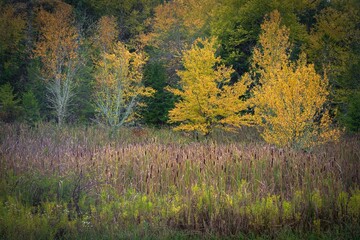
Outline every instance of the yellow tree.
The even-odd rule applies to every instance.
[[[37,22],[39,26],[40,35],[34,51],[35,56],[41,58],[42,68],[42,76],[48,84],[49,93],[48,98],[51,106],[56,113],[59,126],[63,123],[68,112],[68,108],[73,95],[74,77],[78,67],[79,59],[78,48],[79,50],[79,33],[74,25],[75,21],[72,7],[69,5],[60,1],[53,1],[54,10],[50,12],[42,8],[37,12]]]
[[[103,124],[110,126],[114,129],[122,125],[133,116],[135,107],[140,104],[140,98],[143,96],[151,96],[155,90],[145,87],[142,82],[142,72],[146,59],[143,53],[139,52],[130,52],[122,42],[116,40],[116,35],[113,34],[116,29],[115,18],[107,17],[103,17],[98,23],[98,40],[100,48],[100,56],[96,63],[96,70],[95,75],[96,81],[95,98],[98,121]]]
[[[96,31],[94,41],[95,47],[99,48],[100,52],[109,52],[118,38],[119,32],[116,21],[116,18],[113,16],[102,16],[99,20],[96,27]]]
[[[328,81],[326,76],[322,77],[316,73],[313,65],[307,63],[305,54],[301,54],[299,60],[295,62],[290,61],[290,52],[289,31],[285,26],[281,26],[281,18],[278,11],[273,11],[261,26],[262,30],[259,42],[261,46],[254,49],[253,58],[253,68],[258,79],[258,84],[253,91],[254,97],[252,101],[255,108],[255,112],[254,116],[258,125],[262,128],[262,137],[268,142],[281,146],[295,146],[305,148],[331,140],[336,140],[339,135],[339,131],[331,129],[331,120],[328,112],[324,106],[326,103],[328,95]],[[251,78],[247,73],[244,78]]]
[[[188,49],[197,37],[206,35],[207,32],[210,25],[208,23],[211,18],[213,9],[216,7],[217,0],[176,0],[172,1],[166,1],[162,4],[158,5],[154,10],[154,17],[147,20],[148,27],[145,29],[151,29],[151,31],[140,35],[139,39],[142,45],[151,45],[158,49],[156,58],[157,58],[165,62],[168,74],[172,80],[176,79],[176,69],[180,69],[181,65],[182,52]]]
[[[216,127],[225,129],[227,130],[249,124],[249,117],[239,113],[247,109],[247,103],[241,100],[247,89],[247,85],[242,82],[235,83],[233,86],[229,84],[230,78],[233,70],[220,64],[220,58],[215,56],[216,49],[215,38],[208,40],[197,39],[190,50],[184,52],[183,61],[185,70],[178,71],[181,89],[168,89],[181,99],[169,113],[169,123],[179,123],[175,130],[193,131],[198,132],[204,135],[208,135]]]

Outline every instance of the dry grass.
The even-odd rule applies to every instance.
[[[358,137],[349,137],[336,144],[331,144],[314,149],[311,153],[289,149],[279,149],[259,141],[255,134],[252,141],[241,135],[242,142],[234,136],[227,138],[220,133],[212,139],[194,143],[187,137],[164,130],[140,129],[122,129],[116,138],[110,139],[104,130],[93,128],[73,129],[69,128],[60,130],[47,125],[40,128],[31,130],[23,126],[16,127],[5,124],[2,129],[0,152],[1,167],[0,176],[3,181],[11,174],[16,176],[36,172],[43,176],[74,177],[76,183],[73,190],[72,201],[79,212],[84,213],[87,209],[80,209],[79,196],[83,194],[99,200],[104,190],[111,189],[104,201],[116,203],[116,197],[124,196],[127,201],[135,201],[133,196],[128,199],[129,191],[135,196],[147,196],[145,203],[151,202],[151,209],[142,212],[138,209],[133,209],[131,215],[137,221],[159,222],[173,228],[182,228],[199,232],[214,232],[221,235],[230,235],[240,232],[269,230],[274,231],[285,226],[298,229],[321,229],[351,222],[358,226],[357,209],[344,211],[339,204],[339,196],[344,193],[348,194],[346,206],[360,185],[360,158],[359,153],[360,145]],[[114,209],[119,212],[115,221],[119,224],[124,213],[124,209]],[[290,215],[285,215],[287,203],[289,203]],[[172,214],[161,214],[164,209]],[[250,129],[244,133],[253,134]],[[279,209],[272,213],[273,208]],[[127,206],[125,200],[121,203]]]

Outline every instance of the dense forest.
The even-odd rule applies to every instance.
[[[325,104],[334,124],[353,132],[359,131],[360,93],[360,51],[359,2],[355,0],[316,0],[312,1],[298,0],[270,1],[242,0],[220,1],[215,0],[149,1],[142,0],[106,1],[81,0],[77,1],[9,1],[1,0],[0,49],[1,120],[6,122],[23,121],[33,124],[39,121],[53,121],[59,124],[91,124],[98,123],[114,127],[134,123],[161,126],[173,123],[189,123],[194,126],[205,121],[186,118],[175,120],[176,113],[168,113],[183,96],[169,89],[183,89],[186,82],[183,70],[191,70],[191,66],[187,66],[187,61],[198,64],[197,71],[210,64],[201,77],[206,78],[206,74],[212,75],[219,91],[224,95],[224,87],[245,83],[244,76],[251,74],[251,81],[243,91],[236,93],[244,100],[256,94],[251,91],[261,84],[259,71],[264,68],[254,53],[265,48],[265,41],[285,41],[274,35],[269,35],[267,40],[261,38],[261,25],[275,9],[280,15],[279,26],[288,30],[288,45],[284,46],[288,60],[280,64],[294,64],[304,55],[304,64],[313,64],[317,74],[328,81],[326,101],[319,105],[317,111],[323,112]],[[213,112],[204,118],[212,119],[206,128],[213,128],[214,123],[229,116],[229,111],[235,112],[238,118],[247,113],[252,115],[256,110],[257,103],[240,106],[231,110],[237,104],[230,99],[218,99],[228,111],[225,115]],[[208,39],[211,43],[207,50],[213,59],[202,59],[206,56],[188,56],[190,48],[202,45]],[[202,94],[221,94],[203,85]],[[228,67],[227,73],[216,72],[215,67]],[[242,125],[240,120],[231,119],[236,126]],[[194,129],[204,133],[209,132],[199,126]],[[209,103],[214,108],[220,108],[219,103]],[[221,125],[234,125],[225,119]],[[274,56],[270,61],[285,61]]]
[[[0,0],[0,239],[298,239],[360,239],[360,0]]]

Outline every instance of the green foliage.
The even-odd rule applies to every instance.
[[[349,200],[348,204],[348,208],[349,214],[353,217],[355,221],[360,218],[360,191],[358,190],[355,190]]]
[[[355,42],[358,42],[360,38],[360,29],[357,23],[360,19],[359,3],[349,0],[339,2],[335,0],[336,1],[331,1],[330,5],[322,10],[316,17],[316,24],[313,26],[310,37],[309,45],[306,49],[307,53],[316,65],[318,71],[322,71],[324,65],[326,67],[326,71],[331,83],[337,87],[346,87],[346,76],[352,65],[357,64],[359,59],[357,55],[359,48]]]
[[[5,122],[13,122],[19,117],[21,112],[21,108],[19,105],[20,100],[15,98],[17,98],[16,94],[14,94],[13,89],[10,85],[11,84],[5,84],[1,86],[0,87],[0,120],[1,120]]]
[[[320,11],[316,17],[316,22],[311,31],[309,44],[305,49],[319,73],[324,68],[332,86],[331,96],[333,100],[334,108],[338,108],[339,118],[340,122],[349,130],[354,132],[359,131],[359,117],[357,113],[359,106],[358,100],[359,96],[360,80],[360,45],[358,44],[360,40],[360,29],[359,25],[360,17],[360,2],[352,0],[341,1],[336,0],[329,2],[328,6]]]
[[[144,83],[145,87],[149,87],[153,88],[156,92],[152,97],[148,97],[144,102],[146,106],[142,108],[141,114],[145,122],[146,123],[151,125],[160,126],[166,124],[168,120],[168,111],[174,107],[174,96],[169,92],[163,89],[167,86],[167,80],[166,71],[162,64],[154,62],[156,63],[150,63],[145,67],[144,74]]]
[[[70,122],[74,122],[82,124],[89,124],[95,117],[95,109],[93,104],[93,100],[95,80],[93,76],[93,67],[90,62],[86,62],[83,67],[79,71],[77,77],[77,83],[74,90],[76,94],[74,97],[73,105],[71,107],[72,112],[69,118]],[[84,58],[85,60],[85,55]]]
[[[136,236],[138,230],[142,237],[149,237],[158,226],[166,230],[166,221],[170,228],[174,224],[184,224],[188,227],[200,224],[208,234],[215,234],[226,229],[216,227],[217,220],[224,219],[228,225],[226,228],[235,227],[246,227],[246,231],[251,230],[250,233],[262,233],[278,226],[287,226],[288,221],[295,225],[308,221],[312,223],[312,231],[308,230],[302,233],[315,233],[319,235],[328,233],[323,226],[324,212],[319,208],[312,209],[318,214],[306,214],[307,204],[306,195],[293,195],[290,201],[282,200],[279,195],[270,195],[262,197],[253,197],[241,186],[242,190],[240,194],[225,193],[220,191],[216,186],[205,184],[192,186],[189,196],[183,195],[180,190],[174,188],[166,194],[144,194],[130,187],[124,190],[123,194],[117,194],[112,187],[103,186],[97,196],[83,195],[93,200],[81,204],[82,214],[78,215],[70,203],[66,198],[54,198],[52,189],[47,187],[59,181],[55,178],[42,180],[45,187],[42,193],[44,197],[41,202],[32,203],[32,199],[20,194],[14,196],[9,192],[0,199],[0,236],[13,239],[23,237],[41,239],[51,239],[66,238],[75,239],[108,235],[109,239],[124,233],[130,229],[136,230],[130,236]],[[337,206],[345,205],[339,213],[339,218],[344,219],[350,217],[351,222],[347,222],[346,228],[342,229],[341,225],[330,225],[340,228],[340,232],[355,226],[353,234],[356,234],[359,215],[359,191],[357,190],[348,196],[341,192],[335,202]],[[317,192],[313,192],[310,201],[318,207],[318,202],[326,199]],[[37,190],[33,187],[27,189],[24,181],[19,178],[18,184],[22,188],[21,193],[31,190]],[[240,218],[242,226],[234,225]],[[208,228],[207,224],[213,224],[214,228]],[[37,178],[28,180],[38,182]],[[269,230],[268,235],[273,233]],[[74,184],[70,182],[70,187]],[[163,230],[159,233],[164,234]],[[62,182],[57,185],[61,186]],[[298,205],[300,201],[302,205]]]
[[[94,12],[96,16],[112,15],[117,17],[119,23],[120,29],[121,38],[124,40],[128,40],[134,37],[145,30],[145,26],[144,22],[147,18],[151,16],[153,8],[160,3],[160,0],[125,0],[121,1],[115,0],[83,0],[83,5],[87,5]]]
[[[23,11],[19,5],[13,4],[8,4],[4,5],[0,3],[0,85],[1,85],[7,82],[11,82],[13,86],[18,86],[19,79],[16,78],[21,74],[20,72],[21,68],[24,64],[24,54],[25,56],[24,45],[25,34],[26,20],[25,22]]]
[[[72,192],[76,186],[75,187],[76,181],[71,178],[70,176],[67,178],[58,177],[54,176],[50,178],[38,173],[32,173],[21,177],[15,178],[18,184],[13,190],[17,199],[28,205],[33,206],[41,206],[45,202],[49,202],[70,203],[72,199]]]
[[[40,116],[40,107],[38,102],[33,92],[31,90],[23,94],[22,99],[23,117],[26,122],[31,125],[37,122],[41,119]]]
[[[315,7],[306,1],[294,1],[288,0],[282,1],[270,0],[272,1],[252,0],[232,0],[222,2],[215,10],[214,17],[211,22],[211,29],[212,35],[217,36],[221,44],[222,48],[220,53],[226,64],[232,65],[238,74],[241,75],[248,70],[253,47],[256,46],[260,32],[260,26],[265,15],[275,10],[279,11],[283,17],[283,23],[291,29],[290,36],[297,47],[307,40],[306,26],[299,22],[299,14],[309,11]]]
[[[360,90],[348,95],[347,98],[347,107],[346,111],[342,111],[341,113],[340,120],[345,124],[346,128],[352,132],[359,132],[360,130]]]
[[[44,120],[48,120],[49,118],[52,114],[47,99],[47,86],[42,79],[39,78],[41,67],[40,68],[41,63],[40,63],[39,59],[34,59],[28,64],[27,68],[28,80],[29,81],[27,85],[26,84],[26,89],[31,90],[33,93],[38,103],[39,107],[40,115],[43,121]]]

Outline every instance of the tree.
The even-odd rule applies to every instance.
[[[353,0],[340,1],[334,0],[329,3],[329,6],[321,11],[316,18],[317,22],[312,29],[310,37],[310,43],[306,50],[309,56],[309,59],[313,61],[317,70],[321,71],[324,65],[326,67],[328,79],[332,87],[331,97],[334,101],[334,105],[339,109],[339,119],[349,130],[353,131],[359,129],[356,123],[358,118],[354,112],[360,110],[357,97],[359,96],[360,88],[360,28],[359,24],[360,18],[360,2]]]
[[[110,52],[112,48],[118,37],[119,33],[118,27],[116,22],[116,18],[113,16],[102,16],[99,20],[96,27],[96,33],[94,39],[94,43],[95,47],[99,49],[99,52]]]
[[[282,146],[293,146],[305,148],[328,141],[337,139],[339,135],[339,131],[331,129],[331,120],[328,112],[325,107],[329,93],[328,88],[328,81],[326,75],[322,77],[315,72],[314,65],[307,63],[305,54],[301,54],[300,58],[295,62],[290,61],[290,52],[289,31],[285,26],[281,26],[281,19],[278,11],[273,11],[261,26],[262,30],[259,41],[260,47],[254,48],[253,61],[254,79],[258,76],[258,84],[253,91],[254,97],[252,101],[255,107],[254,114],[255,121],[262,130],[262,136],[267,142]],[[247,74],[243,77],[247,79],[251,76]]]
[[[209,25],[208,23],[211,16],[212,9],[216,6],[218,0],[175,0],[171,1],[165,1],[154,8],[154,16],[146,21],[147,27],[143,33],[139,37],[140,44],[147,46],[151,55],[150,61],[162,62],[167,71],[169,83],[176,83],[178,79],[176,72],[177,69],[181,68],[182,53],[189,48],[194,41],[199,37],[203,37],[208,36]]]
[[[142,108],[141,114],[145,122],[145,123],[155,125],[163,125],[167,123],[168,119],[168,111],[174,107],[174,95],[168,91],[164,89],[167,86],[166,81],[167,80],[166,71],[162,64],[154,62],[146,65],[144,72],[144,82],[145,86],[153,88],[156,91],[154,95],[145,99],[146,106]]]
[[[14,94],[13,89],[9,83],[8,83],[1,86],[0,87],[0,120],[4,121],[5,122],[14,122],[19,116],[21,112],[21,108],[19,105],[20,100],[16,98],[18,97]]]
[[[33,125],[41,119],[40,114],[40,108],[37,100],[33,92],[31,90],[26,92],[25,92],[22,97],[22,105],[24,117],[24,119],[29,125]]]
[[[145,26],[144,21],[151,16],[154,7],[160,3],[160,0],[82,0],[82,5],[87,6],[95,15],[100,16],[111,15],[116,16],[116,20],[119,24],[121,40],[126,41],[136,36],[140,33],[144,31]],[[76,1],[78,5],[79,0]]]
[[[152,88],[148,87],[144,87],[142,80],[143,76],[142,72],[146,59],[145,55],[141,52],[134,51],[130,52],[123,43],[117,40],[118,31],[115,17],[103,16],[98,22],[97,27],[97,31],[95,35],[95,45],[99,50],[99,56],[95,56],[95,77],[96,81],[95,92],[95,102],[98,122],[104,125],[110,126],[113,130],[121,126],[133,117],[135,108],[139,105],[141,96],[151,96],[154,92]]]
[[[153,94],[153,89],[148,87],[144,87],[142,81],[142,69],[146,59],[142,53],[131,52],[126,48],[124,44],[119,41],[113,47],[111,53],[103,52],[100,59],[97,63],[96,70],[96,109],[98,113],[98,118],[99,122],[109,126],[114,129],[121,126],[133,116],[135,107],[138,105],[141,96],[149,96]]]
[[[284,23],[290,27],[290,37],[296,45],[296,48],[300,48],[301,44],[307,41],[307,23],[300,21],[304,19],[308,21],[312,19],[313,13],[322,0],[302,1],[304,0],[269,0],[265,1],[261,0],[227,0],[220,3],[214,10],[210,23],[212,36],[216,36],[221,44],[220,54],[225,64],[232,65],[234,69],[240,76],[249,70],[251,57],[252,53],[252,49],[256,46],[261,29],[259,29],[265,15],[276,9],[282,14]],[[302,17],[305,13],[307,17]]]
[[[347,110],[347,114],[342,116],[343,120],[346,125],[347,129],[348,130],[352,132],[359,132],[360,130],[360,91],[358,90],[359,91],[354,91],[349,97],[349,99],[351,99],[348,104]]]
[[[39,25],[40,36],[33,54],[41,59],[42,67],[42,76],[48,84],[48,99],[51,107],[55,110],[59,127],[64,122],[69,110],[69,105],[74,95],[73,88],[74,87],[75,75],[79,65],[78,49],[80,44],[79,39],[80,37],[76,28],[74,25],[75,20],[73,14],[71,6],[60,1],[54,1],[52,6],[53,8],[51,12],[41,8],[37,15],[37,21]]]
[[[247,103],[240,98],[245,94],[248,86],[241,81],[233,85],[229,85],[230,77],[233,72],[232,69],[220,64],[220,58],[215,56],[216,49],[215,38],[209,40],[197,39],[190,50],[184,52],[183,62],[185,70],[178,71],[181,89],[168,89],[173,93],[182,99],[174,105],[176,107],[169,112],[170,123],[180,123],[174,130],[195,131],[207,135],[216,127],[228,130],[245,125],[250,123],[248,116],[240,114],[247,109]]]
[[[349,0],[342,1],[336,0],[331,1],[331,5],[321,11],[316,17],[316,23],[311,31],[310,42],[307,52],[316,65],[319,70],[325,65],[330,79],[336,86],[343,85],[341,77],[348,69],[349,65],[354,64],[354,58],[356,59],[359,49],[358,42],[360,39],[360,30],[358,23],[360,20],[360,5],[359,1]]]
[[[22,54],[24,54],[24,50],[23,41],[25,38],[25,32],[26,22],[23,14],[19,14],[15,4],[13,5],[2,5],[0,2],[0,84],[7,82],[12,82],[12,85],[16,87],[16,83],[17,82],[13,83],[14,76],[18,74],[20,67],[22,58]]]
[[[180,69],[181,65],[182,52],[190,47],[194,40],[200,37],[207,36],[209,25],[208,23],[211,16],[212,9],[215,7],[217,0],[175,0],[173,1],[165,2],[154,9],[154,17],[147,21],[150,30],[139,36],[140,42],[145,45],[150,46],[153,51],[151,53],[152,58],[158,61],[162,61],[165,65],[170,81],[175,82],[177,81],[176,69]]]

